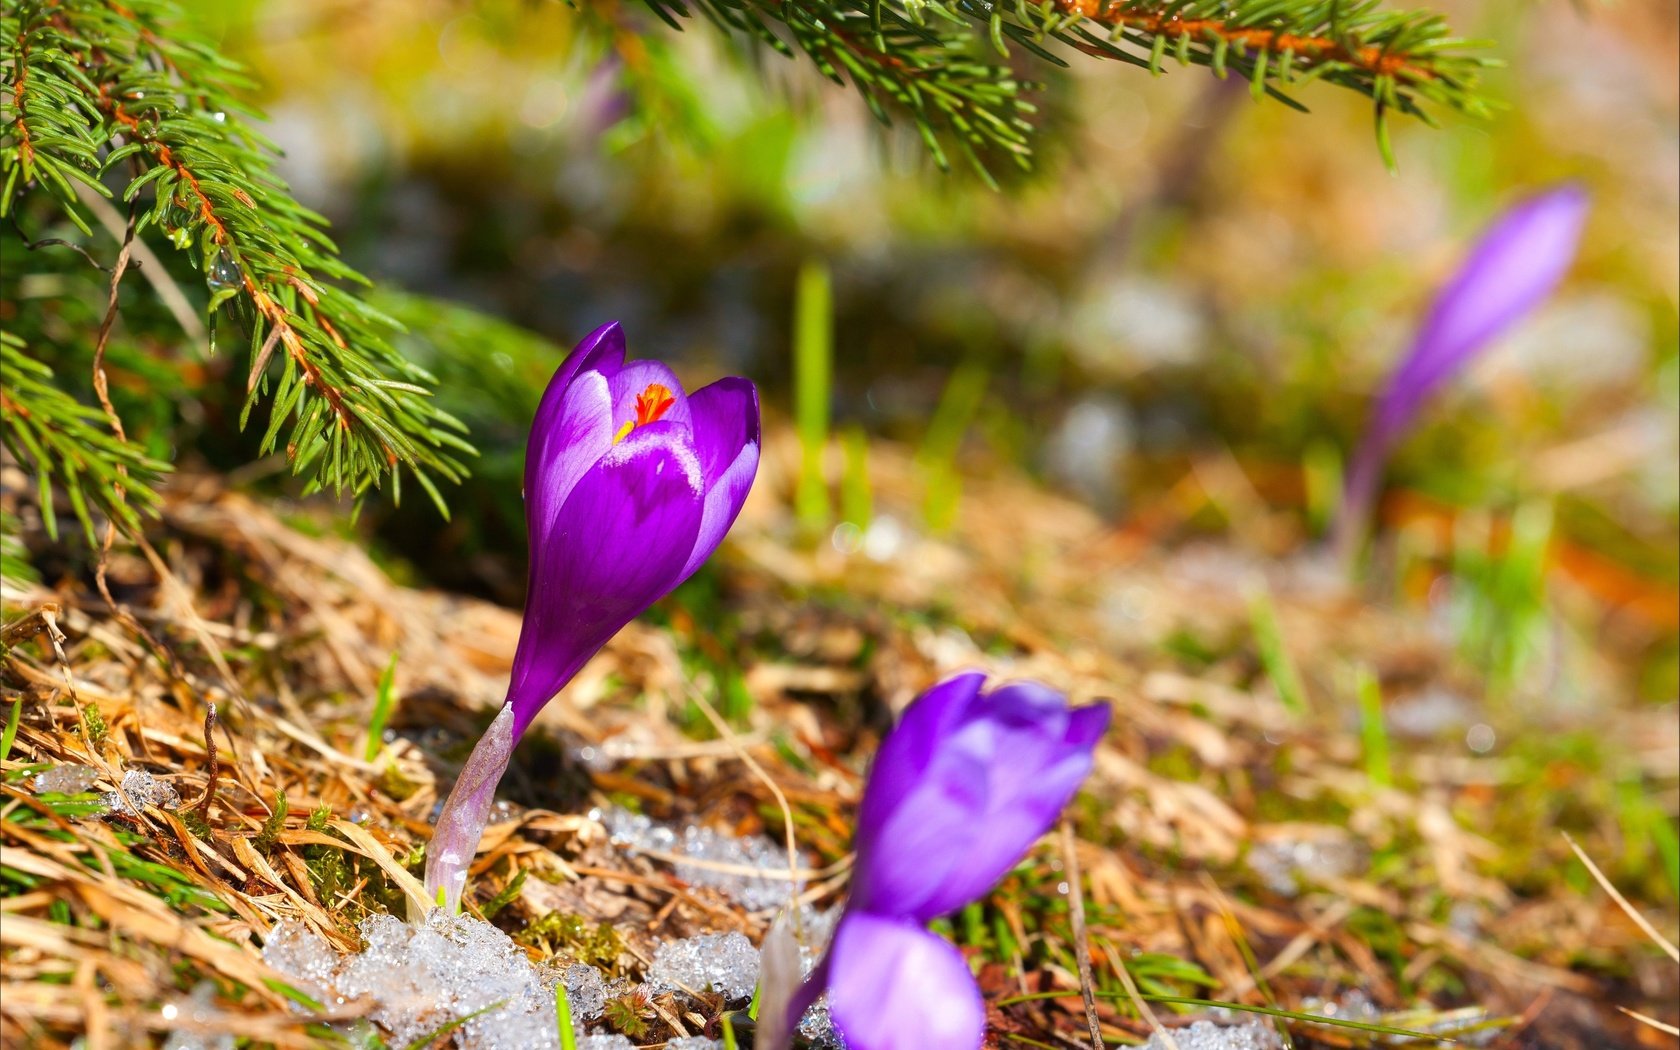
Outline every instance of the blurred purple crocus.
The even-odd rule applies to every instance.
[[[966,672],[935,685],[913,703],[879,749],[859,810],[852,893],[825,958],[793,995],[785,1014],[788,1031],[825,990],[833,1021],[852,1050],[968,1050],[982,1045],[986,1008],[966,961],[950,943],[926,930],[927,923],[985,895],[1053,823],[1092,767],[1093,751],[1110,721],[1106,704],[1071,709],[1063,695],[1035,682],[1010,683],[983,694],[984,674]]]
[[[657,360],[626,362],[622,327],[613,322],[594,331],[567,357],[543,395],[529,436],[524,483],[530,547],[528,595],[506,703],[469,758],[440,815],[428,854],[425,885],[428,896],[454,911],[500,778],[514,746],[538,712],[615,633],[693,573],[718,545],[741,510],[757,470],[760,442],[760,414],[756,388],[744,378],[726,378],[687,395],[671,370]]]
[[[1576,185],[1564,185],[1526,200],[1506,212],[1478,242],[1458,271],[1437,295],[1409,351],[1384,388],[1348,474],[1336,526],[1335,546],[1347,558],[1359,545],[1387,457],[1412,424],[1423,403],[1440,386],[1467,366],[1479,352],[1542,302],[1562,280],[1573,261],[1588,207],[1586,192]]]

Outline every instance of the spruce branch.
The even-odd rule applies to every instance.
[[[55,385],[51,370],[28,354],[23,340],[10,332],[0,332],[0,367],[7,379],[0,391],[0,439],[20,464],[32,468],[40,488],[40,507],[49,535],[57,537],[57,523],[52,490],[53,481],[60,481],[91,546],[97,546],[95,512],[130,534],[138,530],[141,514],[155,511],[159,501],[154,485],[169,467],[109,431],[103,410],[80,403]]]
[[[988,60],[961,19],[948,18],[935,25],[920,16],[921,4],[846,0],[644,0],[650,9],[670,26],[681,29],[681,19],[691,17],[690,2],[712,24],[732,36],[761,45],[790,58],[802,53],[822,75],[840,85],[851,83],[880,122],[889,123],[892,110],[908,114],[937,163],[946,169],[952,148],[989,182],[989,160],[1001,153],[1024,169],[1030,166],[1033,103],[1026,96],[1033,86],[1017,80],[1006,59]]]
[[[128,6],[79,0],[9,4],[0,20],[0,60],[11,116],[0,135],[0,214],[7,214],[33,188],[48,192],[69,220],[90,233],[73,182],[110,197],[107,182],[121,185],[120,199],[140,203],[137,230],[159,230],[201,270],[208,286],[212,333],[220,310],[236,308],[250,326],[251,369],[242,426],[261,399],[270,405],[262,452],[283,446],[295,472],[311,471],[311,486],[360,496],[389,477],[400,499],[401,470],[407,468],[443,511],[433,477],[458,480],[473,449],[462,437],[465,428],[428,398],[432,377],[397,353],[388,341],[398,326],[351,289],[367,281],[339,259],[320,216],[298,204],[273,169],[274,147],[255,130],[238,94],[250,86],[241,70],[185,29],[167,0],[135,0]]]
[[[787,56],[804,53],[827,78],[853,84],[879,119],[888,120],[888,106],[908,115],[942,166],[950,144],[983,171],[987,155],[1001,150],[1024,166],[1031,160],[1031,85],[1013,71],[1024,56],[1066,66],[1068,53],[1112,59],[1162,73],[1167,60],[1206,67],[1222,78],[1234,73],[1251,81],[1256,98],[1269,96],[1301,109],[1286,91],[1318,79],[1359,92],[1373,100],[1380,146],[1388,159],[1387,116],[1395,111],[1433,122],[1435,109],[1485,116],[1490,104],[1478,94],[1479,73],[1493,61],[1475,53],[1475,45],[1455,37],[1437,14],[1388,10],[1375,0],[990,0],[644,0],[653,11],[676,28],[692,3],[711,23],[732,35],[756,41]],[[997,60],[980,57],[989,46]]]
[[[1091,39],[1090,26],[1106,28],[1109,43],[1123,42],[1148,53],[1147,66],[1159,74],[1169,50],[1178,63],[1207,66],[1222,78],[1231,70],[1251,80],[1256,97],[1268,93],[1284,98],[1278,90],[1320,79],[1360,92],[1373,100],[1383,147],[1387,153],[1385,116],[1394,110],[1432,122],[1431,106],[1479,117],[1489,114],[1490,104],[1476,93],[1479,75],[1493,60],[1473,53],[1475,45],[1453,36],[1443,17],[1431,12],[1388,11],[1379,0],[1168,0],[1054,0],[1055,9],[1065,21],[1043,21],[1038,27],[1091,54],[1111,54]]]

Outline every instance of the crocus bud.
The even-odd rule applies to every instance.
[[[500,732],[489,732],[479,743],[440,815],[427,863],[427,894],[454,910],[494,792],[515,744],[538,712],[617,631],[692,574],[716,548],[743,506],[759,459],[760,416],[756,389],[748,380],[728,377],[688,395],[668,367],[651,359],[626,363],[623,330],[615,323],[598,328],[575,348],[550,382],[537,411],[526,452],[525,491],[530,552],[526,607]]]
[[[1460,268],[1437,295],[1407,355],[1388,379],[1349,471],[1337,525],[1337,547],[1350,556],[1359,542],[1387,455],[1412,424],[1424,401],[1441,385],[1465,367],[1484,348],[1542,302],[1562,280],[1573,261],[1589,203],[1583,189],[1569,185],[1538,195],[1510,209],[1485,233]]]
[[[984,675],[970,672],[939,683],[914,702],[880,748],[860,806],[852,893],[827,955],[789,1007],[790,1025],[825,990],[835,1024],[853,1050],[908,1050],[935,1046],[955,1050],[980,1047],[984,1032],[984,1004],[965,961],[949,943],[925,930],[926,923],[984,895],[1053,823],[1091,769],[1093,751],[1109,723],[1107,705],[1072,709],[1061,694],[1035,683],[1013,683],[983,694]]]
[[[727,378],[688,394],[667,366],[652,359],[625,363],[623,330],[615,322],[596,330],[579,344],[551,381],[539,406],[528,445],[525,480],[530,559],[525,617],[516,653],[508,701],[514,707],[516,740],[547,701],[623,626],[686,579],[714,551],[743,506],[758,466],[761,418],[756,388],[747,379]]]

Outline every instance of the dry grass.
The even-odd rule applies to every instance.
[[[1617,1007],[1672,1025],[1677,974],[1621,908],[1595,891],[1557,832],[1568,829],[1600,861],[1642,850],[1589,788],[1630,778],[1673,819],[1676,776],[1674,713],[1630,708],[1591,723],[1603,760],[1574,758],[1546,742],[1573,731],[1566,714],[1486,714],[1509,734],[1493,757],[1470,754],[1458,738],[1392,742],[1396,787],[1366,776],[1350,673],[1355,661],[1375,669],[1391,700],[1473,686],[1438,634],[1414,612],[1372,606],[1299,558],[1278,558],[1261,497],[1230,480],[1234,463],[1197,471],[1125,533],[1014,478],[970,480],[950,536],[908,536],[885,562],[797,539],[789,510],[794,451],[778,437],[751,505],[710,577],[621,634],[541,716],[501,791],[507,802],[473,869],[470,906],[483,907],[523,869],[529,876],[494,920],[512,933],[553,913],[611,925],[622,942],[606,966],[634,975],[660,940],[716,928],[762,936],[768,918],[676,878],[660,857],[622,855],[586,813],[608,803],[781,839],[786,805],[819,904],[843,897],[851,809],[878,734],[921,687],[961,666],[1046,680],[1081,701],[1110,700],[1117,719],[1086,792],[1072,809],[1097,1023],[1106,1040],[1134,1043],[1203,1013],[1160,1001],[1175,996],[1298,1010],[1305,999],[1360,988],[1393,1014],[1385,1024],[1482,1026],[1504,1047],[1664,1046],[1673,1040]],[[102,603],[84,571],[6,599],[13,614],[57,603],[62,663],[39,619],[6,640],[4,708],[22,712],[3,772],[0,1035],[7,1046],[132,1046],[175,1026],[162,1009],[207,979],[216,991],[216,1026],[258,1043],[300,1047],[320,1042],[260,961],[259,944],[278,921],[297,918],[349,950],[359,918],[412,900],[430,813],[504,688],[519,616],[479,601],[399,586],[356,544],[303,532],[246,498],[202,483],[175,491],[151,540],[170,573],[120,552],[109,569],[114,593],[162,648],[153,650]],[[1059,843],[1047,840],[988,902],[952,919],[952,933],[976,956],[998,1046],[1089,1046]],[[30,772],[67,761],[96,767],[103,791],[137,768],[174,784],[183,806],[101,821],[70,800],[35,797]],[[1248,625],[1254,592],[1266,588],[1311,709],[1293,714],[1267,680]],[[1293,892],[1279,892],[1249,863],[1258,845],[1312,843],[1325,862]],[[878,445],[870,463],[879,505],[909,522],[921,484],[907,456]],[[1221,545],[1171,544],[1177,526],[1210,501],[1249,501],[1245,530]],[[397,652],[395,738],[362,759],[378,677]],[[1623,885],[1629,908],[1672,936],[1674,897]],[[1287,1022],[1298,1045],[1372,1046],[1370,1033]],[[590,773],[544,737],[613,755],[610,771]],[[731,715],[730,740],[693,710],[694,687]],[[215,782],[204,717],[217,707]],[[742,667],[730,706],[720,668]],[[591,950],[561,937],[561,955]]]

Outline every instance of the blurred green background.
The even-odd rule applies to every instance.
[[[528,411],[556,356],[546,344],[433,300],[461,303],[565,346],[607,319],[623,319],[633,355],[667,357],[698,382],[728,371],[758,380],[773,418],[789,414],[793,294],[799,266],[815,260],[833,274],[833,425],[921,447],[955,377],[979,398],[949,449],[966,470],[1025,469],[1126,523],[1160,502],[1199,460],[1231,454],[1272,512],[1264,525],[1197,515],[1164,540],[1224,535],[1274,556],[1311,551],[1323,526],[1325,492],[1429,296],[1479,230],[1516,198],[1562,178],[1582,179],[1595,200],[1583,251],[1565,288],[1432,405],[1390,468],[1402,513],[1387,520],[1372,570],[1378,592],[1425,607],[1440,595],[1407,592],[1407,558],[1446,567],[1490,609],[1489,661],[1521,663],[1513,627],[1563,601],[1580,643],[1607,656],[1631,694],[1670,703],[1677,691],[1674,592],[1680,577],[1680,339],[1680,177],[1675,6],[1669,2],[1444,4],[1462,35],[1497,41],[1489,89],[1508,106],[1488,123],[1395,121],[1396,171],[1383,166],[1366,99],[1324,86],[1303,89],[1304,116],[1195,69],[1162,75],[1091,60],[1061,72],[1035,67],[1046,126],[1040,170],[998,191],[934,170],[909,129],[882,130],[854,95],[775,55],[744,61],[702,24],[672,34],[636,5],[576,10],[555,2],[286,2],[195,5],[194,16],[254,70],[286,176],[303,202],[328,214],[347,259],[382,287],[378,301],[410,325],[404,346],[439,371],[444,403],[470,422],[483,455],[446,528],[425,501],[369,506],[361,524],[417,576],[517,603],[522,585],[518,472]],[[1511,584],[1523,543],[1550,551],[1553,569],[1531,587]],[[1534,525],[1504,552],[1485,540],[1511,514]],[[1446,511],[1468,512],[1445,541],[1426,526]],[[206,366],[240,371],[225,355]]]

